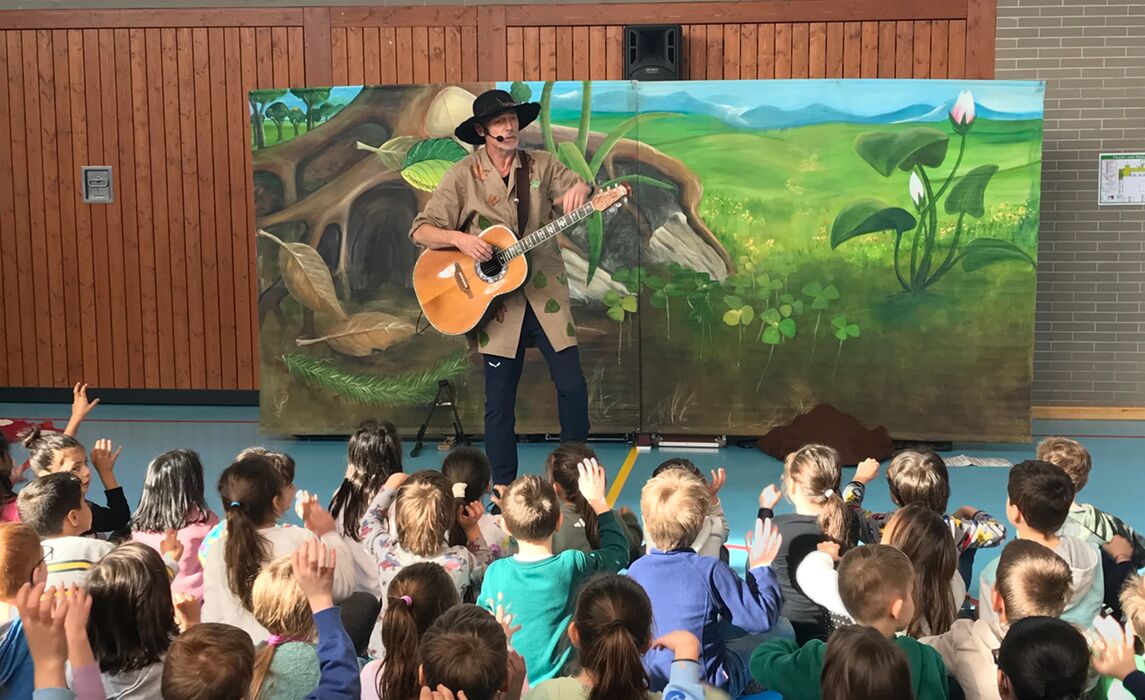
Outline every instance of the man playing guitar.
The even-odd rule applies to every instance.
[[[583,206],[592,188],[548,152],[519,150],[519,132],[539,116],[539,103],[517,103],[506,91],[490,90],[475,98],[472,116],[457,127],[455,136],[480,148],[456,164],[444,175],[423,211],[412,222],[410,237],[416,244],[432,249],[455,248],[477,261],[489,261],[497,251],[478,235],[489,222],[506,225],[521,236],[552,220],[558,203],[564,215]],[[526,254],[531,275],[521,288],[499,299],[492,314],[475,329],[476,341],[483,360],[485,383],[485,448],[491,463],[494,485],[508,485],[518,474],[515,426],[515,399],[524,361],[525,347],[537,346],[547,362],[557,392],[561,442],[583,442],[589,433],[587,387],[579,361],[575,325],[571,314],[568,281],[558,244],[552,239]]]

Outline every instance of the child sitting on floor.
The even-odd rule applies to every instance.
[[[487,456],[476,447],[460,446],[455,448],[444,458],[441,469],[442,473],[451,484],[453,496],[461,501],[459,505],[468,506],[473,503],[479,503],[483,510],[478,525],[494,560],[509,555],[510,541],[500,522],[500,518],[484,511],[484,499],[491,489],[491,467]],[[452,538],[460,544],[465,536],[463,528],[455,526]]]
[[[1040,543],[1052,550],[1070,566],[1072,573],[1071,597],[1061,617],[1065,620],[1083,627],[1090,627],[1101,609],[1104,592],[1102,566],[1098,547],[1075,537],[1058,533],[1066,519],[1074,496],[1074,486],[1068,475],[1060,468],[1048,462],[1028,460],[1011,467],[1008,483],[1007,517],[1017,530],[1017,537]],[[999,561],[995,559],[987,565],[980,577],[980,590],[994,586]],[[979,611],[980,617],[991,618],[995,614],[987,607]]]
[[[557,554],[568,549],[577,549],[587,554],[600,547],[600,533],[595,513],[578,489],[579,478],[578,465],[586,460],[596,458],[595,452],[582,444],[567,444],[557,448],[546,459],[546,476],[561,502],[562,523],[553,540],[553,552]],[[629,561],[642,555],[641,536],[638,523],[632,517],[628,523],[623,512],[618,512],[618,520],[629,542]]]
[[[944,699],[948,697],[947,675],[940,656],[935,650],[910,637],[896,635],[905,629],[914,615],[913,590],[914,575],[910,560],[900,551],[887,545],[872,544],[852,549],[844,555],[839,568],[839,591],[843,603],[856,623],[876,630],[905,652],[910,669],[911,687],[917,700]],[[820,696],[820,683],[827,649],[832,643],[814,639],[799,647],[794,641],[774,639],[760,645],[752,655],[750,665],[752,677],[763,686],[779,692],[785,700],[817,700]]]
[[[705,523],[692,547],[698,554],[719,558],[727,564],[730,554],[725,546],[731,531],[718,494],[726,481],[726,471],[722,468],[711,470],[711,480],[705,482],[711,495],[711,500]],[[690,459],[683,458],[672,458],[663,462],[654,469],[651,476],[655,477],[668,470],[679,469],[705,481],[705,476]]]
[[[1061,614],[1070,595],[1071,572],[1065,561],[1045,546],[1029,540],[1013,540],[1002,550],[997,569],[997,579],[993,588],[980,591],[981,607],[991,609],[994,614],[977,620],[961,619],[955,621],[948,632],[919,640],[936,649],[942,655],[947,673],[957,681],[968,700],[999,700],[999,695],[993,655],[999,647],[1010,625],[1026,617],[1041,616],[1057,617]]]
[[[576,609],[568,632],[570,640],[577,649],[581,670],[578,676],[547,680],[529,691],[524,700],[604,700],[612,698],[659,700],[661,694],[649,690],[649,678],[642,662],[642,653],[654,647],[662,648],[672,653],[673,661],[664,695],[675,700],[697,700],[706,696],[701,682],[700,643],[694,634],[683,631],[672,632],[653,640],[651,602],[641,586],[628,577],[616,575],[601,575],[590,580],[577,597]]]
[[[101,539],[82,536],[91,529],[92,515],[90,504],[84,498],[81,480],[72,473],[52,473],[38,477],[22,489],[18,501],[21,521],[33,528],[42,539],[44,561],[48,567],[47,584],[59,587],[74,584],[83,585],[92,566],[115,547],[111,543]]]
[[[553,554],[552,539],[562,519],[559,501],[551,485],[536,475],[521,476],[505,492],[501,502],[504,524],[520,547],[516,555],[493,562],[487,570],[478,601],[490,611],[503,604],[521,628],[514,636],[514,647],[524,658],[531,686],[563,674],[575,653],[566,633],[572,615],[577,588],[590,575],[600,572],[618,572],[628,561],[628,542],[606,499],[604,470],[593,459],[579,465],[579,489],[598,517],[602,547],[588,554],[575,549]]]
[[[250,697],[250,687],[255,665],[255,649],[250,637],[245,631],[227,624],[203,623],[192,627],[173,641],[165,659],[162,681],[163,700],[244,700]],[[340,620],[338,608],[333,603],[333,590],[337,565],[337,552],[318,539],[307,539],[291,556],[291,569],[298,586],[306,596],[317,632],[317,654],[320,673],[317,687],[306,696],[306,700],[359,700],[358,664],[353,645]]]
[[[1085,638],[1077,628],[1061,619],[1048,617],[1034,616],[1016,622],[1008,631],[999,649],[996,662],[999,694],[1003,700],[1042,700],[1049,697],[1058,700],[1080,700],[1084,695],[1090,663],[1090,654]]]
[[[470,700],[519,700],[523,686],[525,671],[521,657],[508,648],[506,633],[501,623],[488,611],[473,605],[458,605],[445,612],[426,632],[421,641],[419,653],[422,663],[419,674],[422,687],[421,699],[429,697],[428,690],[432,688],[442,694],[433,693],[433,697],[454,698]]]
[[[406,479],[404,474],[393,474],[371,505],[362,521],[363,545],[374,560],[384,602],[389,601],[388,586],[404,567],[426,561],[438,563],[449,573],[462,600],[474,598],[491,557],[478,523],[483,510],[477,503],[458,509],[447,481],[441,473],[433,470],[422,470]],[[374,624],[370,639],[369,652],[372,657],[382,656],[381,629],[385,609],[384,605]],[[456,521],[466,533],[468,545],[449,545],[448,536]],[[390,527],[390,506],[396,499],[393,532]]]
[[[418,669],[420,665],[419,648],[421,638],[433,623],[449,609],[462,603],[450,576],[439,564],[432,562],[419,562],[402,568],[388,587],[385,611],[381,620],[381,641],[386,653],[386,658],[373,660],[364,666],[361,673],[362,700],[378,700],[382,698],[412,698],[417,694],[419,686]]]
[[[840,628],[831,636],[824,660],[820,686],[822,700],[881,700],[913,698],[910,668],[904,651],[875,629],[858,625]]]
[[[644,588],[651,600],[656,636],[683,629],[701,639],[701,679],[735,697],[750,683],[747,661],[763,634],[775,631],[781,602],[778,583],[770,565],[783,539],[767,525],[768,539],[760,544],[761,553],[750,563],[746,582],[719,559],[700,555],[690,548],[700,531],[709,512],[710,494],[704,481],[682,470],[668,470],[646,482],[641,494],[641,509],[647,538],[652,545],[650,552],[633,563],[627,574]],[[661,690],[667,686],[673,655],[654,649],[644,655],[652,690]]]
[[[17,594],[30,583],[42,590],[47,577],[47,573],[39,536],[29,525],[17,523],[0,523],[0,684],[6,691],[7,697],[22,698],[31,697],[33,686],[33,664],[25,634],[24,627],[16,608]]]
[[[80,480],[82,493],[87,496],[91,479],[91,470],[88,466],[88,453],[75,438],[63,433],[44,433],[38,428],[33,428],[22,435],[24,445],[30,452],[29,465],[38,477],[54,473],[71,473]],[[101,439],[96,442],[91,454],[91,463],[104,487],[107,507],[88,502],[93,517],[88,531],[79,534],[110,533],[127,527],[131,514],[129,505],[115,475],[114,468],[122,447],[113,453],[111,440]]]
[[[172,589],[201,599],[203,591],[203,568],[198,556],[199,549],[210,530],[220,522],[218,517],[207,505],[205,500],[203,467],[199,455],[191,450],[177,449],[160,454],[148,466],[139,507],[131,519],[132,539],[161,552],[161,543],[174,531],[177,539],[183,546],[183,554],[178,563],[178,573],[172,583]]]

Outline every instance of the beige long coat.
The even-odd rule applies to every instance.
[[[518,228],[516,194],[519,184],[516,179],[520,158],[516,155],[507,186],[494,167],[484,147],[480,147],[472,154],[454,165],[442,178],[424,209],[413,221],[409,235],[425,224],[476,235],[489,225],[504,224],[521,237],[563,215],[555,201],[576,184],[582,180],[546,151],[530,151],[530,173],[527,185],[530,189],[529,231],[521,232]],[[576,331],[570,308],[568,280],[555,237],[526,254],[531,275],[521,289],[503,297],[504,315],[497,314],[476,330],[477,348],[483,354],[512,358],[517,355],[527,298],[554,350],[559,351],[576,344]]]

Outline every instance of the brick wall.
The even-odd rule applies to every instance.
[[[1145,152],[1145,0],[998,0],[996,79],[1046,79],[1043,179],[1035,342],[1033,404],[1038,405],[1145,406],[1145,206],[1117,207],[1097,206],[1097,165],[1099,152],[1124,151]]]

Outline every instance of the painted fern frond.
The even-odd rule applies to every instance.
[[[357,374],[343,370],[328,360],[316,359],[302,353],[291,353],[283,356],[288,372],[311,386],[324,389],[351,401],[370,405],[393,406],[427,403],[433,399],[439,381],[452,378],[464,372],[467,364],[467,355],[463,353],[446,358],[434,366],[420,372],[409,372],[387,377]]]

